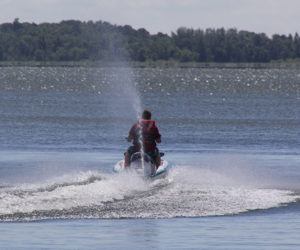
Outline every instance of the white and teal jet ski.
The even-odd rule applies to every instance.
[[[161,163],[157,170],[153,159],[147,153],[135,152],[131,157],[131,162],[129,167],[125,167],[124,162],[124,160],[120,160],[113,168],[113,172],[119,173],[125,171],[135,171],[139,175],[143,177],[152,179],[165,178],[167,174],[168,168],[169,170],[169,163],[161,157],[165,154],[161,152],[160,151],[161,159]]]

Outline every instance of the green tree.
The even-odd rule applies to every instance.
[[[170,35],[160,33],[151,35],[148,31],[142,28],[137,30],[128,25],[122,26],[113,25],[107,22],[97,21],[82,22],[74,20],[69,20],[58,23],[44,23],[40,24],[30,23],[21,23],[17,17],[12,23],[0,24],[0,61],[27,60],[47,61],[65,60],[131,60],[135,61],[160,60],[176,60],[184,62],[194,61],[201,62],[268,62],[272,60],[284,60],[290,58],[300,58],[300,41],[298,33],[294,35],[273,35],[271,39],[263,33],[259,34],[252,32],[221,28],[201,30],[182,27]]]

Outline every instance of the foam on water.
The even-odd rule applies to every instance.
[[[151,182],[143,179],[132,173],[114,174],[105,174],[89,171],[66,175],[37,184],[21,184],[10,187],[2,187],[0,195],[0,221],[17,221],[64,218],[157,218],[190,217],[209,216],[235,214],[252,210],[272,208],[296,201],[299,197],[291,190],[269,189],[257,187],[250,185],[241,185],[239,179],[231,178],[225,175],[217,173],[207,169],[200,169],[193,166],[175,166],[171,169],[167,178]]]
[[[77,174],[66,175],[55,179],[49,180],[45,183],[33,184],[24,184],[16,186],[3,188],[0,197],[1,200],[0,207],[1,214],[26,213],[30,213],[34,211],[40,211],[70,209],[74,207],[96,205],[105,202],[112,201],[116,199],[123,199],[125,195],[129,195],[133,190],[143,190],[144,186],[144,182],[138,178],[132,180],[133,176],[129,175],[124,178],[121,176],[111,176],[108,178],[103,174],[89,171],[85,173],[81,172]]]

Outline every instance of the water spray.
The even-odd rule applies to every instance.
[[[141,160],[142,168],[145,169],[144,154],[145,153],[144,150],[144,142],[142,128],[140,121],[140,118],[138,121],[138,131],[139,137],[138,141],[139,139],[140,148],[141,156]]]

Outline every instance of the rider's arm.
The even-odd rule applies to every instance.
[[[129,132],[128,136],[125,137],[125,139],[129,142],[131,142],[134,138],[135,130],[137,125],[135,123],[131,128]]]
[[[133,139],[131,135],[129,135],[124,138],[129,142],[133,141],[131,140]]]
[[[155,126],[154,130],[155,128],[155,140],[157,143],[161,143],[161,136],[157,127]]]

